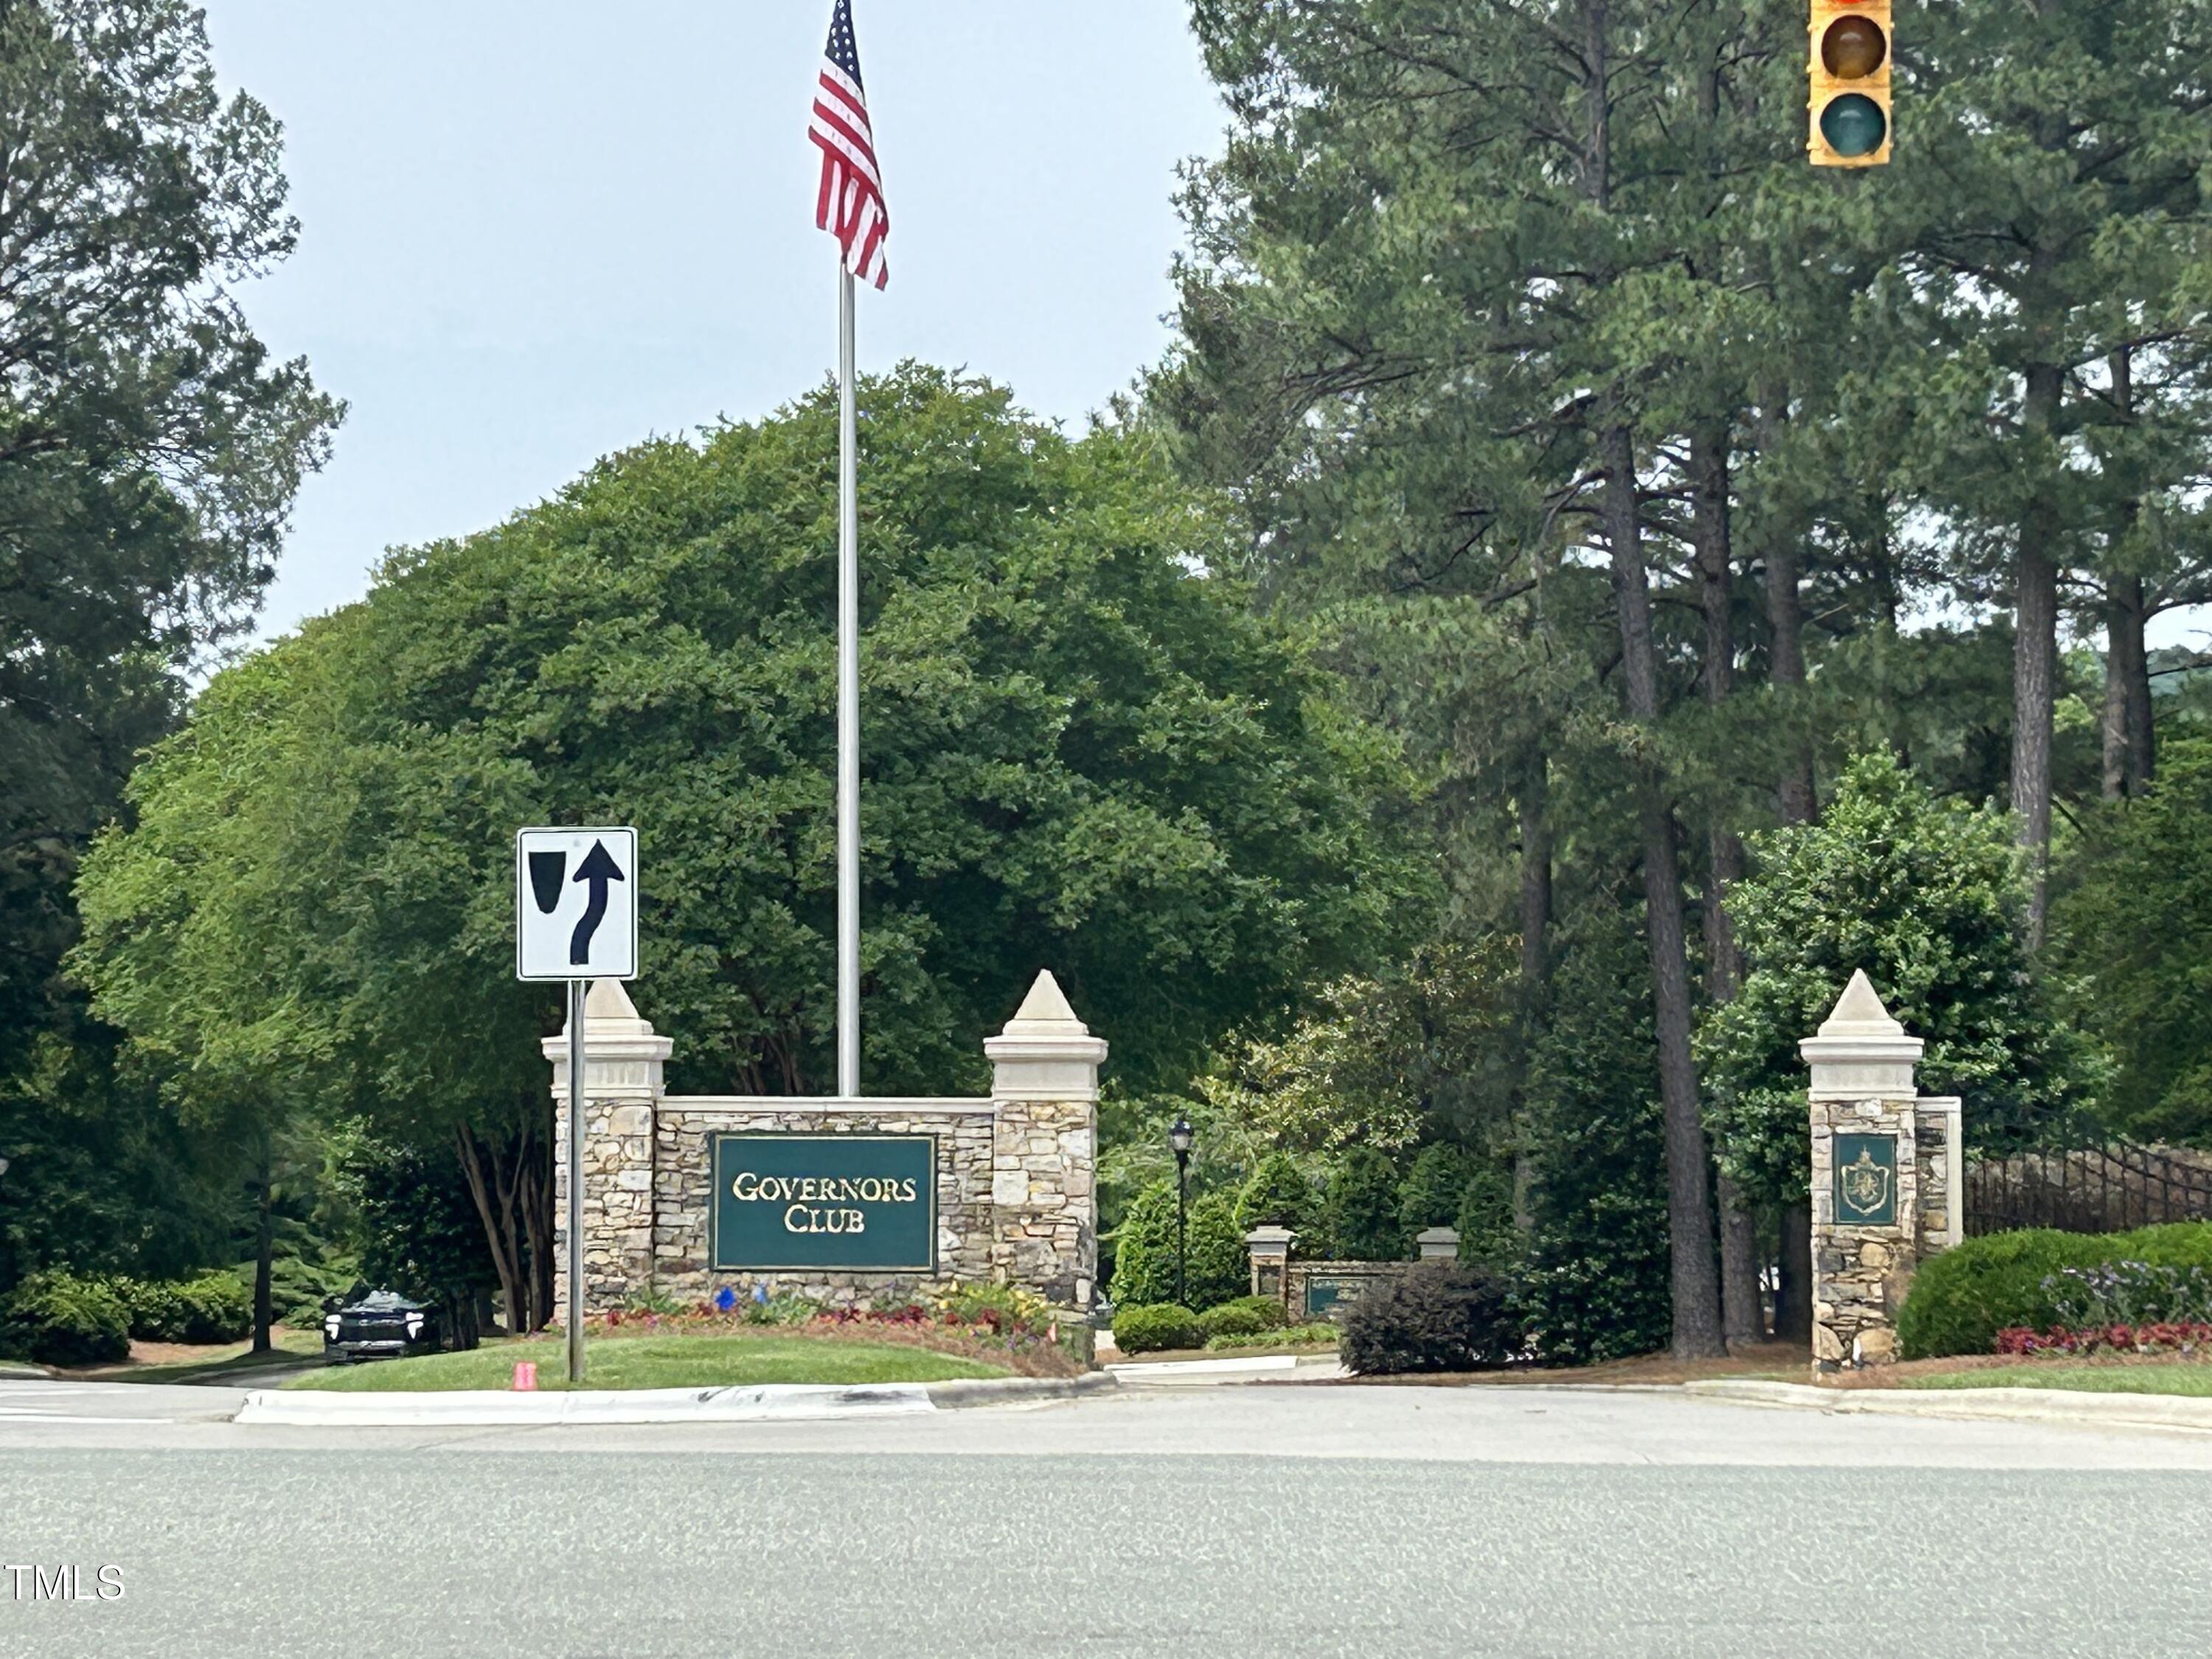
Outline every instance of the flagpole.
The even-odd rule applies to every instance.
[[[860,932],[859,577],[857,539],[854,277],[839,261],[839,375],[840,415],[838,610],[837,791],[838,905],[837,909],[837,1095],[850,1099],[860,1095]]]

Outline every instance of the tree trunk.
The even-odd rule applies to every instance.
[[[1782,1211],[1775,1328],[1777,1339],[1808,1346],[1811,1340],[1813,1271],[1809,1201],[1790,1205]]]
[[[254,1281],[252,1352],[257,1354],[272,1352],[273,1214],[272,1172],[268,1154],[264,1152],[258,1184],[255,1278]]]
[[[1690,1043],[1691,1011],[1683,906],[1672,820],[1656,763],[1647,750],[1635,760],[1668,1184],[1674,1355],[1682,1359],[1724,1356],[1706,1147]],[[1604,511],[1621,639],[1624,691],[1628,715],[1649,741],[1659,711],[1648,576],[1644,564],[1632,435],[1625,425],[1615,425],[1603,434]]]
[[[2021,515],[2014,570],[2015,603],[2014,700],[2010,797],[2021,844],[2027,850],[2032,881],[2027,942],[2031,951],[2039,950],[2044,933],[2048,897],[2047,870],[2051,808],[2051,750],[2057,660],[2057,575],[2055,555],[2057,535],[2057,512],[2047,484],[2039,478],[2033,483]],[[2056,423],[2063,388],[2063,370],[2055,364],[2033,364],[2026,371],[2023,422],[2030,444],[2048,437]],[[2034,262],[2047,263],[2047,256],[2038,249]]]
[[[1517,807],[1521,844],[1520,895],[1521,951],[1519,988],[1523,1032],[1533,1029],[1548,966],[1547,934],[1552,907],[1552,851],[1549,829],[1547,758],[1539,748],[1525,757]]]
[[[1702,690],[1706,705],[1718,711],[1732,694],[1735,684],[1734,574],[1729,505],[1730,491],[1728,428],[1714,423],[1693,432],[1691,441],[1692,524],[1704,625]],[[1716,799],[1708,823],[1709,877],[1702,911],[1708,1001],[1717,1006],[1731,1000],[1741,983],[1741,959],[1728,909],[1729,890],[1743,873],[1743,843],[1728,823],[1723,804]],[[1716,1183],[1720,1223],[1723,1331],[1729,1342],[1752,1341],[1764,1335],[1753,1223],[1735,1182],[1723,1176]]]
[[[2151,755],[2143,581],[2139,575],[2115,575],[2108,580],[2106,614],[2107,646],[2103,715],[2103,796],[2109,801],[2141,795],[2149,781]]]
[[[531,1261],[532,1330],[542,1329],[553,1317],[555,1289],[555,1258],[554,1188],[548,1139],[534,1130],[526,1132],[521,1206]]]
[[[1514,1161],[1512,1207],[1515,1226],[1524,1234],[1533,1230],[1534,1158],[1525,1096],[1526,1081],[1540,1022],[1548,966],[1548,929],[1552,908],[1552,849],[1548,818],[1548,759],[1540,746],[1532,748],[1523,761],[1518,809],[1521,860],[1520,904],[1521,940],[1518,995],[1519,1051],[1516,1094],[1520,1100],[1522,1123]]]
[[[1801,729],[1798,703],[1807,678],[1803,655],[1800,556],[1794,541],[1770,524],[1765,553],[1766,605],[1770,634],[1770,680],[1778,691],[1787,733],[1784,757],[1778,782],[1778,813],[1784,824],[1809,824],[1816,812],[1811,755]],[[1787,392],[1770,387],[1760,413],[1761,447],[1771,453],[1778,446],[1780,431],[1786,416]]]
[[[520,1258],[511,1182],[501,1181],[495,1152],[482,1149],[473,1131],[463,1124],[455,1129],[455,1152],[485,1234],[488,1248],[506,1305],[511,1335],[535,1328],[526,1323],[530,1310],[530,1297],[525,1283],[525,1265]]]

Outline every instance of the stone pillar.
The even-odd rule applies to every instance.
[[[1255,1227],[1245,1235],[1250,1267],[1250,1294],[1271,1297],[1288,1304],[1288,1257],[1296,1236],[1292,1230],[1270,1224]]]
[[[1816,1036],[1802,1041],[1800,1051],[1810,1067],[1811,1200],[1814,1270],[1813,1342],[1815,1372],[1887,1363],[1896,1357],[1895,1316],[1923,1254],[1948,1242],[1957,1222],[1956,1205],[1945,1198],[1957,1152],[1954,1102],[1919,1103],[1913,1073],[1924,1045],[1890,1017],[1863,971],[1857,971]],[[1927,1215],[1940,1209],[1940,1231],[1923,1231]],[[1923,1155],[1942,1159],[1941,1170],[1923,1170]]]
[[[1437,1226],[1423,1231],[1417,1235],[1416,1241],[1419,1259],[1423,1261],[1456,1261],[1461,1238],[1458,1230],[1449,1226]]]
[[[985,1052],[994,1066],[992,1262],[994,1277],[1036,1291],[1060,1309],[1066,1323],[1085,1323],[1095,1297],[1097,1254],[1096,1188],[1097,1071],[1109,1049],[1075,1015],[1050,972],[1041,972],[1019,1009],[1000,1035],[985,1040]]]
[[[584,1230],[586,1312],[621,1308],[632,1293],[651,1288],[654,1258],[653,1158],[655,1109],[664,1092],[663,1071],[673,1044],[639,1015],[619,981],[600,980],[593,982],[585,1005]],[[543,1039],[542,1051],[552,1067],[556,1120],[555,1160],[556,1308],[565,1310],[567,1304],[566,1182],[568,1049],[564,1033]]]

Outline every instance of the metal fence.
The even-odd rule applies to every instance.
[[[2115,1232],[2168,1222],[2212,1220],[2212,1153],[2107,1139],[2085,1139],[2074,1144],[1969,1156],[1964,1172],[1964,1231],[1970,1237],[2026,1228],[2046,1228],[2089,1234]]]

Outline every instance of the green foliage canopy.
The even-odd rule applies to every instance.
[[[511,980],[512,832],[526,822],[635,822],[643,848],[643,1011],[677,1038],[676,1086],[775,1093],[817,1089],[830,1071],[833,915],[835,400],[825,391],[766,419],[611,457],[550,501],[476,538],[394,555],[368,597],[216,678],[186,727],[133,781],[137,821],[100,842],[82,884],[88,936],[77,961],[101,1008],[165,1073],[211,1095],[286,1087],[362,1109],[390,1140],[536,1109],[545,1084],[535,1040],[557,1017],[549,995]],[[945,1092],[982,1084],[981,1044],[1046,963],[1113,1048],[1125,1084],[1177,1083],[1223,1029],[1276,1016],[1307,975],[1343,973],[1391,934],[1412,875],[1371,810],[1403,783],[1388,743],[1341,710],[1296,639],[1255,618],[1218,567],[1233,526],[1215,503],[1177,487],[1142,436],[1102,429],[1074,441],[1018,414],[1000,389],[913,366],[862,386],[865,1081],[877,1092]]]

